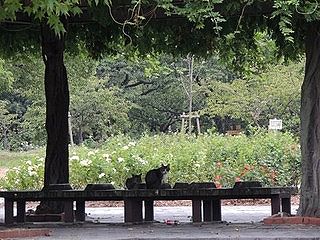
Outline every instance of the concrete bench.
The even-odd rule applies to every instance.
[[[64,190],[40,191],[0,191],[0,197],[4,198],[5,220],[5,224],[21,223],[26,221],[26,202],[31,201],[62,201],[64,205],[64,222],[85,221],[85,201],[124,201],[124,218],[125,222],[131,222],[154,221],[154,201],[159,200],[192,200],[192,216],[193,222],[201,222],[222,221],[221,210],[221,199],[271,199],[271,214],[275,214],[281,212],[291,213],[291,205],[290,200],[292,194],[296,193],[296,188],[290,187],[254,187],[252,188],[227,188],[217,189],[213,188],[193,189],[170,189],[152,190],[148,189],[126,190]],[[17,209],[17,214],[14,218],[14,203],[16,203]],[[76,204],[76,208],[74,212],[74,201]],[[145,215],[143,218],[143,204]]]

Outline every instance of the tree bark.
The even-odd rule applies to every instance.
[[[298,211],[298,215],[305,216],[313,216],[320,217],[320,137],[320,59],[320,22],[313,22],[308,25],[306,32],[306,56],[305,75],[301,93],[301,110],[300,114],[301,124],[301,143],[302,165],[302,175],[300,205]]]
[[[42,54],[45,67],[45,85],[46,107],[46,122],[47,140],[45,166],[44,177],[44,191],[51,184],[69,183],[68,142],[69,138],[68,131],[69,92],[68,86],[66,69],[64,65],[64,37],[62,34],[59,38],[48,25],[42,24],[41,28],[42,44]],[[49,204],[49,212],[61,212],[63,209],[57,204]],[[48,210],[48,203],[44,208]]]

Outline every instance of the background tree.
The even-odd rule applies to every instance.
[[[244,123],[244,126],[256,126],[254,127],[268,126],[269,119],[274,118],[282,119],[284,124],[284,129],[298,133],[299,131],[300,90],[302,82],[303,71],[303,67],[302,63],[292,63],[286,66],[282,65],[272,66],[270,70],[258,75],[252,75],[243,79],[238,79],[231,82],[227,82],[212,81],[210,87],[211,91],[208,98],[208,106],[207,110],[210,115],[214,116],[218,116],[226,118],[239,119]]]
[[[7,68],[11,70],[14,80],[12,83],[12,88],[2,94],[2,99],[8,101],[9,112],[17,115],[17,123],[19,123],[19,127],[15,129],[17,137],[11,136],[10,140],[13,142],[19,142],[24,143],[20,146],[12,146],[13,149],[25,150],[34,146],[32,145],[43,145],[46,139],[45,136],[44,119],[45,113],[43,108],[45,105],[43,77],[43,64],[39,54],[34,51],[25,51],[15,54],[14,56],[6,57]]]
[[[180,115],[184,112],[188,112],[188,98],[185,89],[185,81],[188,77],[188,66],[185,58],[162,53],[152,53],[140,57],[137,53],[126,58],[123,54],[119,54],[113,57],[104,57],[100,62],[97,68],[97,76],[108,79],[106,86],[116,86],[122,90],[121,94],[125,98],[134,103],[134,105],[129,112],[130,120],[132,124],[130,134],[139,135],[143,132],[159,132],[176,131],[181,128],[181,122]],[[213,78],[225,81],[229,81],[233,76],[219,60],[217,56],[212,56],[207,59],[201,58],[195,58],[194,65],[194,72],[195,80],[194,82],[193,111],[199,111],[205,108],[209,83]],[[201,125],[204,131],[211,126],[212,122],[205,116],[201,116]]]
[[[15,126],[17,123],[15,114],[10,114],[7,108],[8,103],[4,101],[0,101],[0,142],[3,148],[7,150],[11,149],[10,148],[9,138],[14,134],[14,131],[12,131]]]
[[[118,89],[109,89],[101,86],[102,82],[94,77],[92,78],[86,79],[86,83],[81,90],[79,89],[73,94],[71,94],[71,105],[70,109],[72,120],[73,131],[76,137],[75,139],[77,143],[82,143],[85,137],[98,142],[105,140],[110,136],[128,131],[130,125],[128,117],[128,113],[131,105],[131,103],[122,98],[118,97]]]
[[[8,90],[12,87],[12,83],[14,79],[13,80],[13,75],[11,71],[7,69],[6,70],[5,62],[4,60],[0,58],[0,93],[2,93],[7,90]]]

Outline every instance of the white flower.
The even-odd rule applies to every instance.
[[[80,160],[79,156],[74,155],[74,157],[73,155],[70,159],[71,161],[75,160],[79,161]]]
[[[131,146],[135,146],[137,144],[133,141],[131,142],[129,142],[128,145]]]
[[[114,168],[112,169],[115,174],[116,172],[118,171]]]
[[[108,163],[109,162],[111,161],[111,156],[108,154],[104,154],[102,155]]]
[[[100,173],[98,177],[99,179],[105,176],[105,173]]]
[[[25,162],[27,163],[25,164],[31,165],[33,163],[29,160]]]
[[[139,158],[138,161],[143,165],[147,164],[147,161],[141,158]]]
[[[89,151],[87,155],[90,156],[95,155],[95,152],[91,151]]]
[[[82,160],[80,161],[80,165],[84,166],[88,166],[93,162],[91,160],[85,159],[86,160]]]
[[[35,176],[37,173],[34,171],[30,171],[29,174],[29,176]]]
[[[123,146],[124,151],[125,150],[129,149],[129,146],[125,145],[126,146]]]
[[[201,166],[199,165],[201,164],[197,163],[195,164],[194,165],[194,166],[199,168]]]
[[[27,170],[28,168],[28,172],[34,171],[32,170],[35,169],[31,166],[28,166]]]
[[[124,158],[120,157],[119,156],[118,161],[120,163],[124,161]]]

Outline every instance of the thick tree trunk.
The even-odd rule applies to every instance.
[[[320,137],[320,22],[313,22],[315,23],[310,23],[307,29],[306,44],[306,62],[305,77],[301,93],[301,111],[300,115],[301,121],[301,142],[302,164],[302,174],[301,193],[300,204],[298,214],[304,216],[315,216],[320,217]]]
[[[63,52],[64,54],[64,38],[63,34],[60,38],[45,24],[43,24],[41,29],[42,43],[42,50],[43,60],[45,64],[45,85],[46,107],[46,121],[47,141],[45,165],[44,180],[44,190],[51,184],[69,183],[68,144],[69,137],[68,134],[68,121],[69,99],[69,94],[66,69],[64,65]],[[42,208],[50,212],[58,212],[63,210],[58,204],[50,203],[46,203],[47,206]],[[44,205],[42,202],[40,206]],[[48,204],[50,210],[48,210]]]

